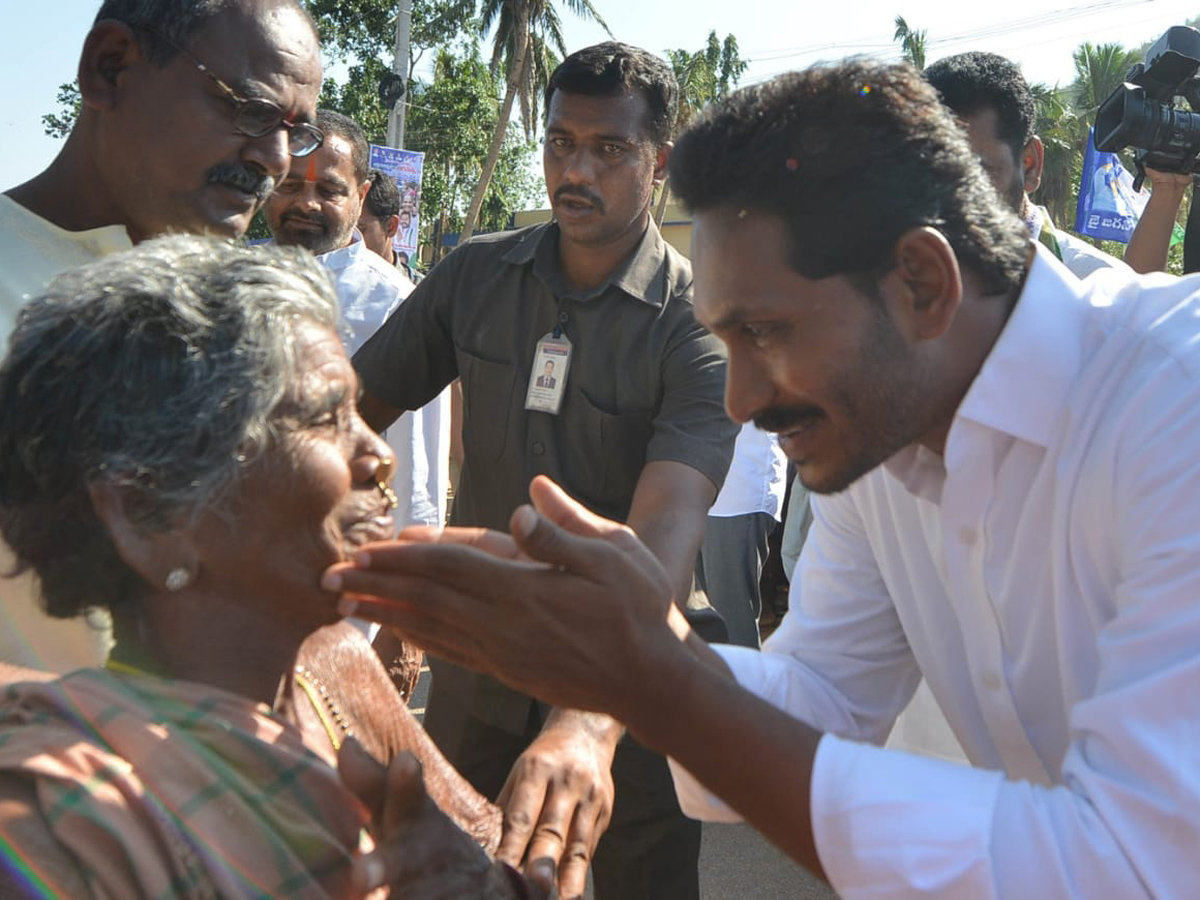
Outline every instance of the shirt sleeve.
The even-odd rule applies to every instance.
[[[680,329],[681,335],[667,346],[662,362],[663,384],[662,400],[653,422],[653,431],[646,449],[645,461],[674,461],[683,463],[699,471],[711,480],[718,490],[722,486],[732,458],[738,427],[724,412],[724,388],[726,369],[726,354],[722,342],[692,319],[689,308],[686,325]]]
[[[470,251],[464,246],[436,265],[353,357],[353,363],[365,392],[390,405],[403,410],[416,410],[428,403],[458,376],[456,352],[452,334],[451,311],[463,261]]]

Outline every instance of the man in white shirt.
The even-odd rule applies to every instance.
[[[1105,268],[1125,268],[1125,264],[1078,237],[1056,228],[1047,211],[1032,202],[1029,195],[1041,186],[1045,146],[1035,132],[1036,105],[1028,85],[1017,64],[992,52],[972,51],[938,60],[923,71],[926,78],[938,91],[943,102],[958,116],[967,132],[970,143],[1003,200],[1023,219],[1035,239],[1044,245],[1079,278]]]
[[[270,229],[278,244],[302,246],[314,252],[330,273],[341,302],[343,318],[351,331],[346,343],[347,354],[354,354],[411,292],[414,286],[402,273],[369,248],[356,228],[371,183],[368,142],[360,126],[347,116],[321,108],[316,121],[326,136],[323,146],[308,157],[298,160],[263,208]],[[421,409],[402,415],[384,434],[396,456],[393,484],[400,506],[393,514],[399,524],[439,525],[444,521],[449,472],[449,394],[447,390]]]
[[[320,50],[315,27],[301,5],[291,0],[217,2],[189,0],[105,0],[85,41],[78,65],[81,111],[60,153],[42,173],[0,195],[0,347],[5,343],[21,306],[58,273],[166,231],[182,231],[236,237],[248,228],[251,218],[288,167],[290,155],[303,155],[319,145],[321,136],[312,124],[321,80]],[[39,607],[40,592],[31,574],[10,577],[14,560],[0,542],[0,661],[60,673],[102,663],[110,642],[106,623],[50,618]]]
[[[531,485],[534,506],[513,514],[513,535],[458,533],[369,549],[359,561],[327,572],[325,587],[347,592],[341,608],[394,622],[429,649],[477,666],[551,702],[609,712],[642,741],[674,757],[680,802],[694,815],[729,818],[731,807],[844,896],[1061,897],[1191,896],[1200,873],[1200,604],[1200,355],[1200,281],[1114,272],[1077,280],[999,203],[959,129],[929,86],[909,66],[854,60],[781,76],[721,100],[678,140],[671,162],[671,184],[695,215],[693,246],[697,316],[726,342],[730,356],[726,402],[731,417],[774,431],[814,497],[814,521],[797,570],[800,597],[762,651],[702,645],[687,629],[651,556],[629,531],[586,514],[544,479]],[[971,768],[877,747],[923,674],[973,764]],[[383,604],[354,597],[361,591],[395,598]]]
[[[769,535],[780,519],[786,487],[786,459],[774,436],[746,423],[739,431],[730,468],[723,485],[707,515],[706,528],[696,571],[697,585],[706,592],[710,602],[726,622],[730,644],[752,647],[760,646],[759,617],[761,612],[760,577],[767,556]]]

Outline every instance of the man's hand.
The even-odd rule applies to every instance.
[[[419,900],[457,900],[461,898],[514,898],[551,895],[554,877],[552,867],[544,862],[531,869],[530,880],[523,880],[499,863],[493,863],[476,843],[441,812],[425,793],[420,763],[410,752],[399,753],[385,770],[352,739],[343,744],[338,760],[338,770],[344,784],[371,810],[376,848],[355,861],[351,879],[356,890],[365,895],[385,886],[391,890],[390,896]]]
[[[687,628],[672,601],[671,583],[659,562],[627,527],[589,513],[546,478],[537,478],[530,487],[536,511],[526,506],[513,513],[511,538],[477,529],[446,529],[434,543],[403,541],[366,545],[355,555],[355,563],[332,566],[322,582],[328,590],[344,592],[342,611],[394,625],[429,653],[492,675],[525,692],[562,707],[607,712],[621,718],[643,698],[642,686],[669,653],[679,652]]]
[[[558,887],[562,898],[574,898],[583,895],[588,870],[598,841],[610,822],[614,793],[611,771],[613,755],[623,729],[607,716],[555,709],[542,732],[517,761],[499,797],[498,804],[504,811],[504,830],[496,857],[518,868],[526,858],[531,863],[549,859],[559,867]]]

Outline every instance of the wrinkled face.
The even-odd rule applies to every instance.
[[[390,459],[390,449],[360,418],[356,408],[357,379],[337,334],[314,323],[301,321],[294,330],[298,375],[294,390],[283,402],[276,418],[280,439],[250,465],[240,482],[228,516],[212,514],[200,522],[194,540],[199,556],[198,580],[228,596],[262,604],[265,613],[282,616],[281,627],[295,627],[301,634],[337,619],[336,598],[319,588],[320,575],[328,565],[347,559],[356,547],[369,541],[389,538],[395,533],[390,508],[375,479],[391,475],[379,460]]]
[[[295,159],[285,179],[267,201],[264,211],[270,229],[277,242],[284,245],[300,245],[318,254],[348,246],[355,226],[361,215],[363,202],[370,185],[369,180],[359,183],[355,173],[351,144],[341,135],[326,135],[324,145],[309,156]]]
[[[782,449],[795,464],[803,485],[818,493],[839,492],[931,429],[931,411],[925,408],[926,376],[881,299],[867,294],[843,275],[809,280],[789,266],[784,222],[771,215],[718,208],[695,215],[692,250],[696,317],[725,343],[729,356],[726,392],[727,414],[739,423],[751,420],[762,429],[778,433]]]
[[[1019,215],[1023,213],[1025,201],[1026,173],[1020,156],[1013,153],[1011,146],[997,135],[997,115],[994,109],[984,109],[971,116],[964,118],[963,123],[972,149],[979,159],[997,192],[1008,206]]]
[[[233,103],[184,53],[176,53],[163,69],[141,59],[117,75],[117,103],[101,116],[96,156],[133,239],[140,240],[165,232],[211,233],[230,238],[246,232],[253,214],[289,166],[288,133],[282,128],[260,138],[249,138],[233,128]],[[249,15],[235,8],[218,14],[202,29],[188,48],[214,74],[245,98],[265,98],[277,104],[291,122],[313,122],[321,79],[320,49],[307,21],[293,8],[269,2],[253,5]]]
[[[641,94],[623,94],[601,98],[555,91],[548,108],[543,159],[548,196],[563,237],[580,244],[602,244],[627,238],[631,233],[640,235],[647,225],[654,184],[662,177],[669,148],[655,148],[648,135],[649,117],[648,103]]]

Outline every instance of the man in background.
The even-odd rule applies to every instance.
[[[60,153],[42,173],[0,196],[0,338],[6,338],[21,304],[60,272],[166,231],[185,231],[239,237],[293,158],[311,153],[323,140],[314,122],[322,69],[316,28],[302,6],[292,0],[106,0],[85,40],[78,65],[81,112]],[[108,650],[108,630],[102,623],[51,619],[38,608],[39,592],[30,575],[0,579],[0,661],[58,672],[101,663]],[[0,571],[11,571],[11,559],[5,547],[0,554]]]
[[[588,506],[634,527],[670,572],[676,599],[691,598],[693,572],[708,509],[727,470],[736,430],[720,406],[726,368],[720,345],[693,318],[691,265],[665,242],[649,215],[653,190],[664,177],[678,97],[674,76],[666,62],[638,48],[608,42],[571,54],[552,74],[546,92],[544,169],[554,222],[476,238],[437,263],[410,298],[354,359],[364,390],[362,413],[378,429],[462,376],[465,461],[451,519],[459,524],[506,529],[511,512],[527,500],[530,477],[543,472],[563,481]],[[537,705],[532,698],[443,660],[435,660],[425,727],[454,765],[486,796],[499,797],[511,820],[526,823],[529,857],[566,855],[561,876],[564,896],[579,892],[594,847],[597,898],[673,900],[698,897],[699,825],[680,814],[664,758],[633,742],[607,717]],[[557,368],[554,390],[537,390],[546,348],[570,363]],[[527,846],[505,838],[499,853],[517,863]]]
[[[321,109],[316,120],[326,137],[323,147],[295,163],[263,209],[272,235],[279,244],[304,246],[315,254],[332,276],[341,304],[343,316],[352,333],[346,351],[353,354],[370,338],[413,290],[411,282],[396,268],[370,249],[356,227],[361,218],[364,201],[373,189],[369,164],[369,145],[360,126],[350,118],[334,111]],[[400,417],[384,435],[395,454],[394,488],[400,505],[394,514],[398,524],[442,525],[448,481],[449,439],[449,395],[444,391],[417,410]]]

